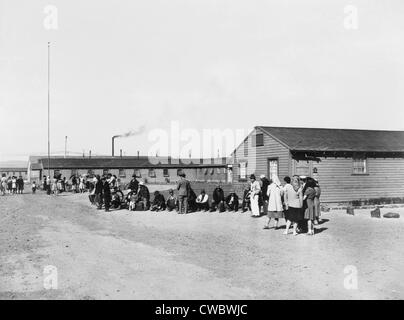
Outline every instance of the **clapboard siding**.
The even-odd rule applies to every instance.
[[[285,176],[288,175],[291,170],[290,152],[286,147],[268,135],[262,132],[258,127],[247,136],[248,142],[248,156],[244,157],[244,144],[242,143],[235,151],[233,155],[233,165],[234,163],[233,171],[234,181],[238,181],[239,173],[239,168],[238,163],[245,161],[248,161],[247,170],[247,175],[254,173],[258,176],[262,174],[268,176],[268,158],[278,158],[279,171],[279,175],[281,179]],[[263,133],[264,135],[264,145],[259,147],[254,147],[252,141],[253,136],[258,133]]]
[[[387,159],[379,158],[375,159],[371,158],[367,159],[368,171],[368,175],[352,175],[352,158],[322,158],[320,163],[312,163],[318,170],[318,177],[322,190],[322,194],[321,198],[323,202],[343,202],[355,200],[362,200],[383,197],[404,197],[404,159]]]

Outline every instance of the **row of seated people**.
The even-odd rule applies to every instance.
[[[191,187],[187,200],[189,212],[204,211],[214,212],[218,210],[219,212],[230,211],[238,211],[240,207],[239,198],[233,189],[229,195],[225,196],[222,189],[219,185],[213,192],[212,197],[212,201],[210,201],[209,197],[203,189],[197,197]],[[166,210],[171,211],[179,209],[179,202],[177,197],[171,188],[166,199],[159,191],[155,191],[153,201],[150,201],[150,195],[147,187],[142,186],[137,193],[130,192],[126,197],[127,208],[132,211],[143,211],[147,210],[156,211],[162,211]],[[243,213],[249,209],[249,193],[245,191],[241,206]]]

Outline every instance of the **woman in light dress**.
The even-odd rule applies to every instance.
[[[269,226],[271,219],[275,219],[274,229],[277,230],[278,228],[279,219],[284,217],[283,212],[283,205],[282,201],[283,189],[281,185],[280,181],[277,175],[272,175],[271,182],[268,188],[267,193],[268,198],[269,196],[268,205],[268,213],[267,215],[268,219],[264,229],[269,229]]]
[[[258,217],[260,216],[259,197],[261,191],[261,187],[254,174],[251,174],[250,179],[251,183],[250,188],[251,192],[250,193],[250,200],[252,215],[252,217]]]

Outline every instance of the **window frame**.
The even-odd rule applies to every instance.
[[[248,168],[247,170],[248,166],[248,162],[246,161],[242,161],[238,163],[239,174],[238,175],[239,181],[247,181],[247,180],[248,172],[247,174]],[[241,171],[242,165],[243,163],[244,167],[243,169],[245,170],[244,177],[242,177]]]
[[[155,168],[149,168],[148,171],[148,177],[152,178],[156,178],[156,173]]]
[[[165,177],[169,177],[170,176],[169,171],[169,169],[167,168],[163,168],[163,176]]]
[[[254,135],[253,142],[253,147],[259,147],[264,146],[264,134],[262,133],[257,133]],[[262,140],[260,140],[260,144],[257,143],[257,138],[258,136],[262,137]]]
[[[351,175],[358,176],[364,176],[369,175],[368,168],[368,159],[365,157],[353,157],[352,160],[352,171]],[[357,169],[362,167],[356,166],[355,167],[355,163],[359,163],[357,162],[362,162],[364,171],[362,172],[354,171]]]
[[[119,168],[118,171],[118,177],[122,178],[126,178],[126,170],[123,168]]]

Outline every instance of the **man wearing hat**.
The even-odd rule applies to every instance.
[[[139,184],[138,180],[136,178],[136,174],[133,174],[132,177],[131,181],[129,182],[128,189],[129,189],[135,194],[137,194],[138,190]]]
[[[180,180],[178,181],[177,188],[178,192],[179,210],[178,214],[186,214],[188,209],[188,198],[189,194],[190,184],[186,177],[185,173],[182,172],[178,175],[180,176]]]

